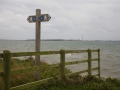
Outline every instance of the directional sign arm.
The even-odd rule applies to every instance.
[[[36,15],[31,15],[33,16],[28,16],[27,20],[29,23],[36,22]]]
[[[48,14],[41,14],[39,18],[40,23],[41,22],[45,22],[50,20],[51,18],[52,17]],[[28,16],[27,20],[29,23],[36,22],[36,15],[31,15],[33,16]]]
[[[48,14],[41,14],[40,18],[39,18],[41,22],[49,21],[51,18],[52,17]]]

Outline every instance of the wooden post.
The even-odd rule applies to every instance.
[[[35,46],[35,50],[36,52],[40,52],[40,41],[41,29],[40,31],[41,27],[41,21],[40,23],[39,18],[41,14],[41,10],[40,9],[36,9],[36,37]],[[39,56],[35,56],[35,65],[38,66],[40,65],[40,54]]]
[[[92,50],[88,49],[88,75],[91,76],[91,51]]]
[[[98,69],[99,79],[101,77],[100,74],[100,49],[98,49]]]
[[[11,68],[11,54],[9,50],[4,50],[3,53],[3,90],[10,90],[10,78],[11,74],[10,76]]]
[[[65,50],[61,49],[60,52],[60,72],[62,80],[65,80]]]
[[[35,46],[35,50],[36,52],[40,52],[40,42],[41,28],[41,21],[40,23],[39,18],[41,14],[41,10],[40,9],[36,9],[36,37]],[[40,64],[40,55],[36,56],[35,57],[35,66],[39,66]],[[39,80],[40,78],[40,71],[38,70],[36,71],[35,72],[35,80]]]

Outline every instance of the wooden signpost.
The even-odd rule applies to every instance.
[[[34,15],[28,16],[27,21],[30,23],[36,23],[36,30],[35,43],[35,52],[40,52],[40,46],[41,32],[41,22],[49,21],[51,18],[49,14],[41,14],[41,9],[36,9],[36,15]],[[38,66],[40,65],[40,56],[35,56],[35,65]]]

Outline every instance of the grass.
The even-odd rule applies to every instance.
[[[75,75],[70,77],[68,77],[70,78],[65,81],[62,80],[58,78],[54,78],[53,80],[48,82],[48,83],[35,87],[31,88],[28,89],[31,90],[36,90],[34,89],[39,90],[120,90],[120,80],[118,80],[115,78],[109,78],[102,80],[103,79],[99,79],[95,77],[91,76],[92,77],[86,76],[83,77],[79,75]]]
[[[41,62],[41,65],[46,65],[46,67],[40,67],[40,71],[41,79],[49,78],[50,77],[54,77],[53,80],[49,80],[46,84],[44,84],[34,87],[29,87],[26,89],[24,90],[120,90],[120,80],[119,80],[116,78],[111,78],[109,77],[105,79],[100,79],[96,77],[90,76],[92,77],[88,76],[85,76],[75,75],[68,77],[66,77],[66,80],[62,80],[61,78],[57,77],[56,76],[60,75],[59,71],[59,67],[55,67],[57,68],[48,65],[47,63],[43,62]],[[16,74],[11,76],[11,85],[12,87],[24,84],[35,81],[34,76],[34,71],[30,71],[30,72]],[[25,68],[29,67],[33,67],[34,66],[34,62],[33,60],[25,59],[27,60],[12,59],[11,62],[11,68],[12,70],[17,69]],[[2,69],[3,62],[0,58],[0,71],[2,71],[3,67]],[[3,82],[2,83],[2,78],[0,78],[0,90],[2,90]],[[70,72],[70,71],[66,69],[65,72],[67,72],[65,73]]]
[[[35,77],[34,75],[35,71],[31,71],[29,72],[23,73],[15,74],[11,76],[11,87],[12,87],[24,84],[31,82],[34,82],[35,81]],[[40,73],[41,71],[40,76],[40,78],[43,79],[51,77],[54,77],[60,75],[60,72],[59,67],[53,67],[47,64],[47,63],[43,61],[39,63],[41,64],[39,65],[43,65],[46,67],[40,67]],[[20,60],[16,58],[15,58],[11,60],[11,70],[24,68],[33,67],[34,67],[34,60],[30,60],[28,59],[24,60]],[[4,60],[0,59],[0,73],[3,69],[3,61]],[[0,78],[0,90],[1,90],[3,85],[2,78]],[[70,71],[66,69],[65,71],[66,73]]]

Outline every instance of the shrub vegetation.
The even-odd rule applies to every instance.
[[[59,72],[59,67],[53,67],[49,65],[45,62],[41,62],[40,61],[41,65],[46,65],[46,67],[40,67],[40,78],[43,79],[51,77],[53,77],[53,79],[48,81],[47,83],[34,87],[29,87],[26,89],[24,90],[120,90],[120,80],[116,79],[118,78],[113,78],[109,77],[105,79],[104,77],[104,79],[100,79],[96,77],[92,76],[91,77],[89,76],[74,75],[69,77],[66,77],[66,80],[63,80],[59,77],[55,77],[61,74]],[[30,71],[30,72],[16,74],[11,76],[11,87],[12,87],[24,84],[35,81],[34,76],[34,71]],[[11,62],[11,68],[12,70],[17,69],[25,68],[29,67],[33,67],[34,65],[34,60],[28,60],[30,59],[22,60],[16,59],[12,59]],[[3,67],[3,62],[1,58],[0,61],[0,73],[3,70],[2,65]],[[0,77],[0,90],[2,90],[3,83],[2,81],[2,77]],[[70,71],[66,69],[65,72],[66,73],[70,72]]]

